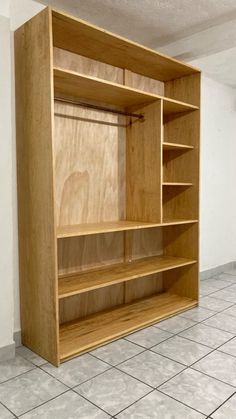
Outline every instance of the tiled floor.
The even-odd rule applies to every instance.
[[[67,362],[57,369],[24,347],[18,348],[15,360],[0,363],[0,419],[19,417],[25,419],[37,418],[42,419],[101,419],[105,418],[128,419],[236,419],[236,269],[201,282],[201,298],[199,307],[154,325]]]

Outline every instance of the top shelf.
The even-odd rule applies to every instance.
[[[128,40],[98,27],[87,22],[52,9],[53,43],[55,47],[61,48],[86,57],[100,61],[121,68],[125,68],[136,73],[162,81],[168,81],[192,74],[200,73],[199,70],[189,65],[180,62],[139,44]]]
[[[163,100],[163,112],[165,115],[169,114],[193,111],[199,109],[197,106],[149,93],[94,77],[84,75],[79,73],[58,68],[54,68],[54,84],[55,96],[64,98],[66,97],[81,98],[95,101],[117,106],[121,106],[127,108],[134,106],[141,106],[145,104],[151,103],[157,100]]]

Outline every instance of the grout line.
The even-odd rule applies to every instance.
[[[123,409],[122,409],[118,412],[115,414],[114,418],[121,413],[134,405],[147,396],[152,393],[156,391],[157,390],[153,389],[151,391],[144,395],[140,397],[140,398],[133,402],[128,406]]]
[[[46,373],[53,378],[65,386],[69,389],[73,390],[74,388],[79,386],[87,382],[88,381],[92,380],[93,378],[97,377],[102,374],[111,369],[113,368],[111,367],[109,368],[106,369],[106,370],[99,373],[87,379],[86,380],[76,384],[77,385],[71,386],[70,386],[66,384],[59,379],[54,376],[50,373],[49,372],[42,369],[42,371]],[[37,368],[41,369],[40,367]],[[108,364],[109,366],[111,365],[109,364]]]
[[[104,361],[100,358],[95,355],[91,354],[92,356],[100,361],[103,361],[104,362],[113,368],[133,358],[139,355],[140,355],[148,350],[148,349],[138,345],[135,346],[138,346],[144,350],[140,352],[134,355],[133,355],[130,357],[114,365],[110,364],[108,361]]]
[[[210,418],[212,414],[213,414],[218,410],[228,401],[234,396],[235,396],[236,392],[234,393],[230,396],[222,403],[213,411],[211,413],[206,419]]]
[[[203,411],[198,410],[183,402],[166,393],[165,393],[160,389],[158,388],[155,390],[168,397],[169,397],[175,401],[185,406],[186,407],[190,408],[189,409],[194,411],[203,415],[206,415],[206,413],[201,412]]]
[[[27,414],[46,404],[56,399],[62,395],[63,395],[67,393],[72,390],[69,387],[67,390],[48,400],[40,404],[29,410],[25,412],[24,412],[18,416],[19,418],[26,414],[27,412]]]
[[[19,374],[4,381],[0,383],[0,387],[3,384],[7,383],[26,374],[38,368],[35,365],[34,367],[24,372]],[[1,400],[0,403],[2,403]]]
[[[232,305],[220,311],[216,311],[213,315],[209,316],[208,318],[201,321],[194,321],[191,319],[185,318],[192,321],[195,323],[189,327],[179,332],[175,333],[160,328],[158,321],[155,325],[157,326],[151,325],[161,330],[170,333],[172,333],[172,335],[160,342],[148,348],[142,346],[123,337],[126,341],[130,342],[139,347],[143,349],[139,354],[136,354],[129,358],[115,365],[115,366],[97,357],[89,352],[90,355],[110,366],[110,368],[80,383],[73,387],[68,386],[57,378],[41,368],[48,362],[39,366],[34,364],[25,357],[23,356],[21,357],[32,363],[33,368],[21,374],[3,382],[2,385],[6,382],[10,381],[35,369],[40,369],[59,382],[68,388],[66,391],[43,403],[28,411],[29,412],[36,409],[41,406],[53,400],[70,391],[70,390],[82,397],[90,403],[110,416],[115,417],[101,408],[95,404],[90,400],[78,393],[73,389],[95,378],[109,370],[114,369],[119,371],[139,381],[143,384],[150,387],[151,391],[140,398],[128,406],[117,413],[116,415],[127,409],[154,391],[159,391],[166,396],[171,398],[179,403],[184,405],[193,410],[199,413],[199,411],[174,398],[173,397],[162,392],[159,387],[163,385],[177,376],[188,369],[191,369],[209,377],[216,380],[228,385],[234,389],[234,386],[224,382],[201,371],[195,370],[192,366],[218,349],[221,352],[219,348],[230,341],[236,337],[234,336],[227,341],[223,343],[216,348],[208,347],[212,350],[207,354],[188,366],[170,358],[152,351],[152,348],[174,337],[175,336],[179,336],[196,344],[200,344],[207,347],[209,346],[203,344],[184,337],[179,334],[199,324],[203,324],[221,331],[228,332],[216,327],[207,325],[203,323],[206,320],[213,317],[217,314],[221,313],[236,304],[232,302]],[[157,387],[153,387],[148,384],[124,371],[120,370],[118,366],[135,357],[147,351],[149,351],[184,366],[185,368],[158,386]],[[209,417],[233,396],[236,392],[235,392],[227,399],[208,416]],[[210,296],[216,292],[221,290],[219,289],[211,294],[202,296],[204,297],[202,298]],[[14,413],[12,412],[2,403],[3,406],[8,410],[16,417]],[[229,288],[232,284],[230,283],[230,285],[221,289]],[[201,307],[212,311],[215,311],[206,307]],[[28,412],[26,412],[19,416],[21,416]],[[177,317],[178,315],[172,316]],[[200,412],[204,414],[206,413]]]
[[[76,395],[81,397],[88,402],[97,408],[110,416],[114,417],[112,415],[102,408],[94,403],[94,402],[87,398],[83,395],[79,393],[76,392],[75,389],[71,389],[71,391],[74,391],[72,392],[76,394]]]
[[[218,381],[232,388],[232,389],[236,391],[236,386],[233,386],[233,385],[221,380],[221,379],[214,377],[202,371],[198,370],[195,367],[194,369],[194,365],[188,368],[193,369],[191,370],[195,371],[204,375],[210,378]]]
[[[9,411],[14,417],[15,418],[17,418],[16,414],[12,411],[1,401],[0,400],[0,405],[1,405]]]

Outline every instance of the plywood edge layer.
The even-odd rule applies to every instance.
[[[173,150],[190,150],[194,149],[194,146],[187,145],[183,144],[167,142],[163,142],[163,149],[166,150],[170,151]]]

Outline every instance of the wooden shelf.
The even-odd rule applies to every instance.
[[[167,142],[163,142],[163,150],[181,150],[179,151],[183,150],[184,152],[184,150],[188,151],[189,150],[194,149],[194,147],[189,145],[179,144]]]
[[[53,45],[60,48],[118,67],[127,69],[145,76],[164,81],[173,80],[173,79],[200,72],[199,70],[185,63],[182,63],[173,58],[168,57],[162,54],[112,33],[79,19],[54,10],[52,12]]]
[[[86,272],[82,272],[68,276],[59,277],[58,292],[59,299],[65,298],[74,295],[79,294],[96,289],[105,287],[119,283],[142,277],[156,273],[163,272],[167,270],[175,269],[184,266],[190,265],[196,263],[196,261],[182,258],[167,256],[154,256],[132,261],[132,262],[123,263],[98,269],[94,269]]]
[[[66,98],[64,97],[82,98],[88,100],[105,103],[109,105],[128,107],[136,106],[151,103],[157,100],[163,100],[163,110],[164,114],[178,113],[192,111],[200,108],[196,106],[179,101],[148,93],[132,88],[115,83],[110,82],[105,80],[90,76],[86,76],[77,72],[69,71],[59,68],[54,68],[54,88],[56,97]]]
[[[81,319],[60,325],[60,360],[64,361],[86,351],[99,346],[106,342],[110,341],[162,319],[184,311],[197,305],[197,301],[195,300],[166,293],[162,293],[151,297],[142,299],[130,304],[125,304],[109,310],[91,315],[86,318]]]
[[[198,221],[197,219],[193,219],[189,220],[185,219],[179,220],[181,219],[164,219],[162,223],[162,226],[169,226],[174,225],[189,224],[198,223]]]
[[[197,220],[187,220],[182,219],[180,220],[174,219],[176,220],[168,220],[168,222],[160,223],[149,223],[133,221],[116,221],[96,223],[69,225],[61,226],[57,228],[57,238],[60,239],[71,237],[76,237],[88,235],[107,233],[131,230],[151,228],[160,227],[167,224],[169,225],[173,225],[197,222]]]
[[[194,183],[186,182],[163,182],[162,185],[165,186],[186,186],[186,187],[194,185],[192,184]]]

